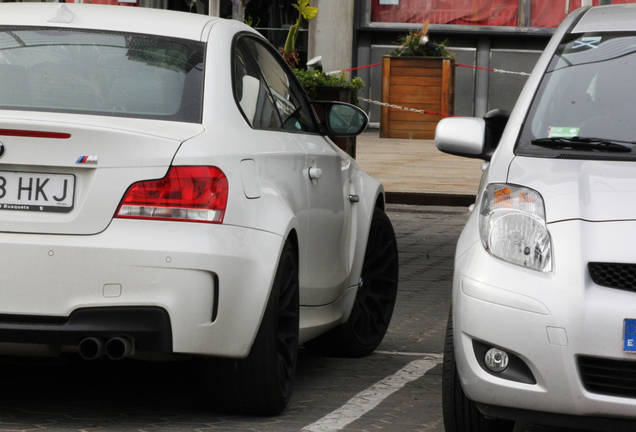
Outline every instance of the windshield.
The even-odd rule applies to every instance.
[[[145,35],[61,29],[0,27],[0,109],[59,112],[168,120],[201,123],[203,62],[205,44],[198,42]]]
[[[606,151],[616,142],[628,146],[628,158],[634,158],[633,143],[636,139],[636,121],[633,116],[636,106],[636,81],[633,77],[633,72],[636,68],[636,35],[632,33],[588,33],[574,35],[559,47],[546,72],[530,110],[515,151],[519,155],[550,157],[597,157],[595,151]],[[601,145],[584,145],[588,138]],[[620,155],[610,156],[616,158],[624,158],[624,152]],[[554,145],[549,144],[549,139],[553,141]]]

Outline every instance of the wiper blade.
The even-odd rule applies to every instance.
[[[532,145],[540,146],[548,148],[569,148],[575,150],[580,150],[610,152],[631,152],[631,147],[622,144],[629,144],[636,145],[636,141],[628,141],[609,139],[590,137],[583,137],[575,136],[573,137],[561,137],[541,138],[530,141]]]

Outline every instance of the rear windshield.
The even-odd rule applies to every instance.
[[[568,141],[592,138],[608,141],[618,141],[632,151],[625,154],[632,157],[636,151],[632,142],[636,142],[636,81],[633,76],[636,69],[636,33],[611,33],[591,33],[571,35],[560,45],[547,70],[533,102],[515,150],[518,155],[549,157],[559,157],[572,156],[573,152],[536,144],[544,138]],[[577,149],[578,155],[590,153],[588,149]]]
[[[141,118],[200,123],[202,112],[202,87],[205,44],[201,42],[136,34],[43,28],[0,27],[0,109],[59,112]]]

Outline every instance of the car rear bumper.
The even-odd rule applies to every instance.
[[[20,315],[0,315],[0,344],[4,344],[4,349],[20,351],[20,347],[6,344],[23,344],[59,347],[50,351],[55,352],[78,346],[82,340],[88,337],[104,338],[125,337],[135,342],[135,348],[140,351],[172,354],[172,334],[170,318],[166,310],[156,307],[142,307],[129,306],[123,307],[82,308],[76,310],[68,317],[28,316]]]
[[[579,362],[583,358],[618,360],[630,364],[636,363],[636,355],[623,351],[623,320],[636,317],[636,293],[598,286],[592,282],[587,269],[587,262],[636,262],[636,251],[618,246],[636,243],[636,222],[588,223],[579,220],[549,225],[554,247],[554,272],[542,273],[510,264],[491,256],[478,241],[456,260],[453,294],[454,343],[458,370],[465,393],[471,399],[483,405],[566,415],[605,418],[636,419],[636,386],[631,396],[617,395],[597,390],[581,377]],[[478,343],[508,351],[526,364],[535,384],[488,372],[478,357]]]
[[[221,356],[241,358],[247,355],[259,326],[268,298],[284,239],[278,235],[256,230],[224,225],[114,219],[108,229],[97,235],[83,236],[0,234],[0,316],[16,318],[0,326],[0,342],[34,342],[60,339],[60,343],[71,343],[79,337],[126,332],[139,335],[151,351]],[[136,318],[130,313],[127,321],[106,320],[99,326],[100,315],[87,315],[85,311],[114,311],[123,309],[140,311]],[[138,327],[157,321],[163,310],[166,316],[143,337]],[[80,326],[68,325],[76,321],[78,314],[83,316]],[[90,328],[94,323],[96,327],[92,335]]]

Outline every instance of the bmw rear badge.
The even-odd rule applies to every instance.
[[[81,156],[77,159],[76,164],[89,164],[96,165],[98,162],[98,157],[94,155],[90,155],[92,156]]]

